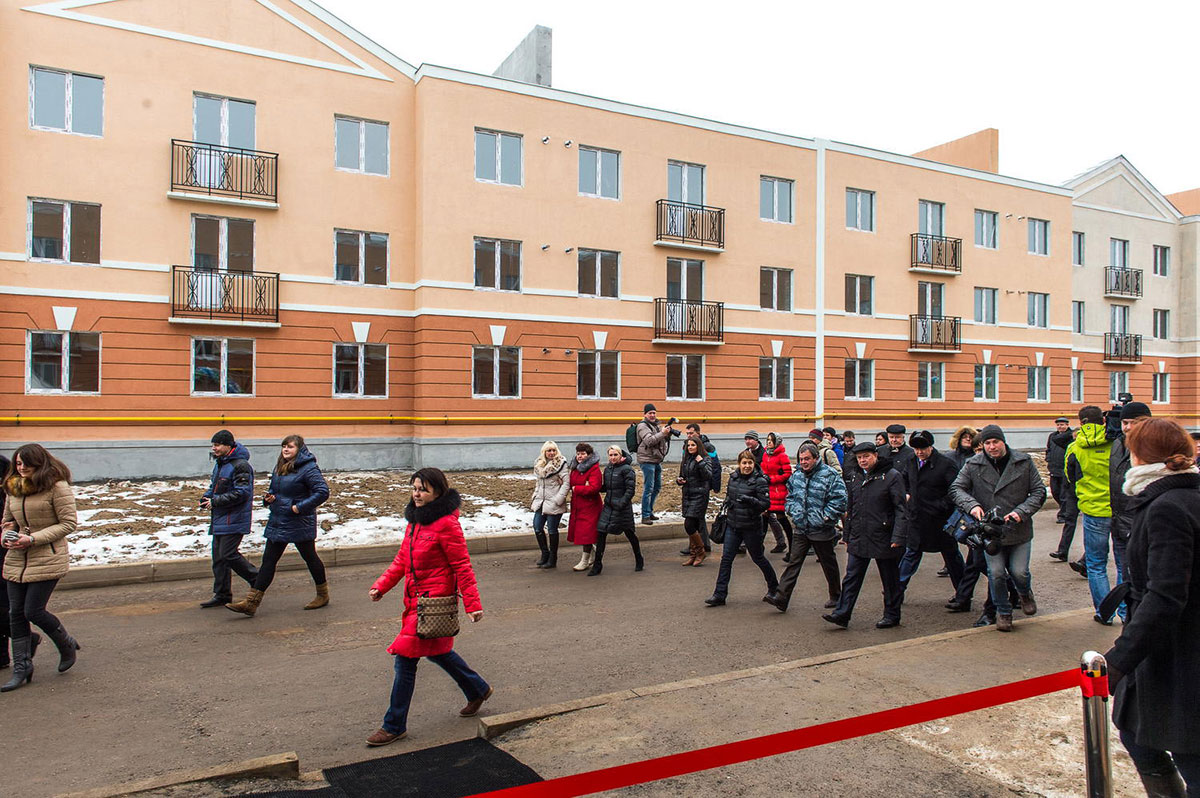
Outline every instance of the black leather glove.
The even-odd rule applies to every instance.
[[[747,495],[742,495],[737,498],[737,503],[747,505],[753,503],[753,499]]]

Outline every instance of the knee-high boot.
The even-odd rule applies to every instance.
[[[82,648],[72,636],[68,634],[60,622],[54,629],[47,631],[48,635],[54,643],[60,653],[60,662],[57,669],[60,673],[68,670],[75,664],[77,656],[76,652]]]
[[[31,637],[24,637],[11,639],[12,653],[12,665],[13,669],[12,678],[6,683],[0,687],[0,692],[8,692],[18,688],[32,680],[33,670],[32,658],[30,652]]]
[[[590,576],[596,576],[601,574],[603,565],[602,561],[606,545],[607,534],[603,532],[600,532],[594,545],[594,555],[592,563],[587,575]]]
[[[635,571],[642,571],[644,567],[644,559],[640,547],[640,543],[634,531],[630,530],[625,533],[632,547],[635,559]]]
[[[535,567],[540,568],[544,568],[548,562],[550,554],[547,542],[547,538],[545,533],[541,531],[535,531],[535,538],[540,551],[540,559],[536,562]]]
[[[1149,798],[1186,798],[1187,788],[1178,772],[1168,774],[1139,774],[1141,780]]]
[[[698,556],[702,558],[704,552],[700,534],[698,533],[693,533],[688,535],[689,545],[689,557],[681,564],[684,566],[692,566],[696,564]]]
[[[543,567],[546,569],[552,569],[556,568],[559,543],[559,532],[552,532],[548,534],[548,559]]]

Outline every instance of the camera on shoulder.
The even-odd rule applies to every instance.
[[[988,554],[993,556],[999,553],[1001,548],[1001,540],[1008,523],[998,508],[994,508],[981,520],[977,520],[968,516],[956,536],[958,542],[966,544],[974,548],[981,548]]]

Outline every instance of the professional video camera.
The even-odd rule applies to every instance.
[[[1121,423],[1120,418],[1121,412],[1125,405],[1133,401],[1133,395],[1129,392],[1122,392],[1118,394],[1118,400],[1109,410],[1104,412],[1106,432],[1106,437],[1112,439],[1120,435],[1121,431]]]
[[[993,508],[981,521],[967,516],[956,530],[955,536],[959,543],[965,543],[971,547],[982,548],[990,555],[997,555],[1001,548],[1001,539],[1008,523],[998,508]]]

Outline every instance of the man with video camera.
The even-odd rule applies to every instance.
[[[1045,484],[1028,454],[1008,448],[1003,430],[995,424],[984,426],[979,435],[985,451],[972,457],[966,462],[951,486],[951,498],[962,511],[981,523],[986,549],[990,594],[997,611],[997,630],[1011,632],[1013,610],[1008,591],[1008,579],[1015,584],[1022,610],[1027,616],[1037,613],[1029,569],[1033,532],[1032,516],[1043,506],[1046,498]]]

